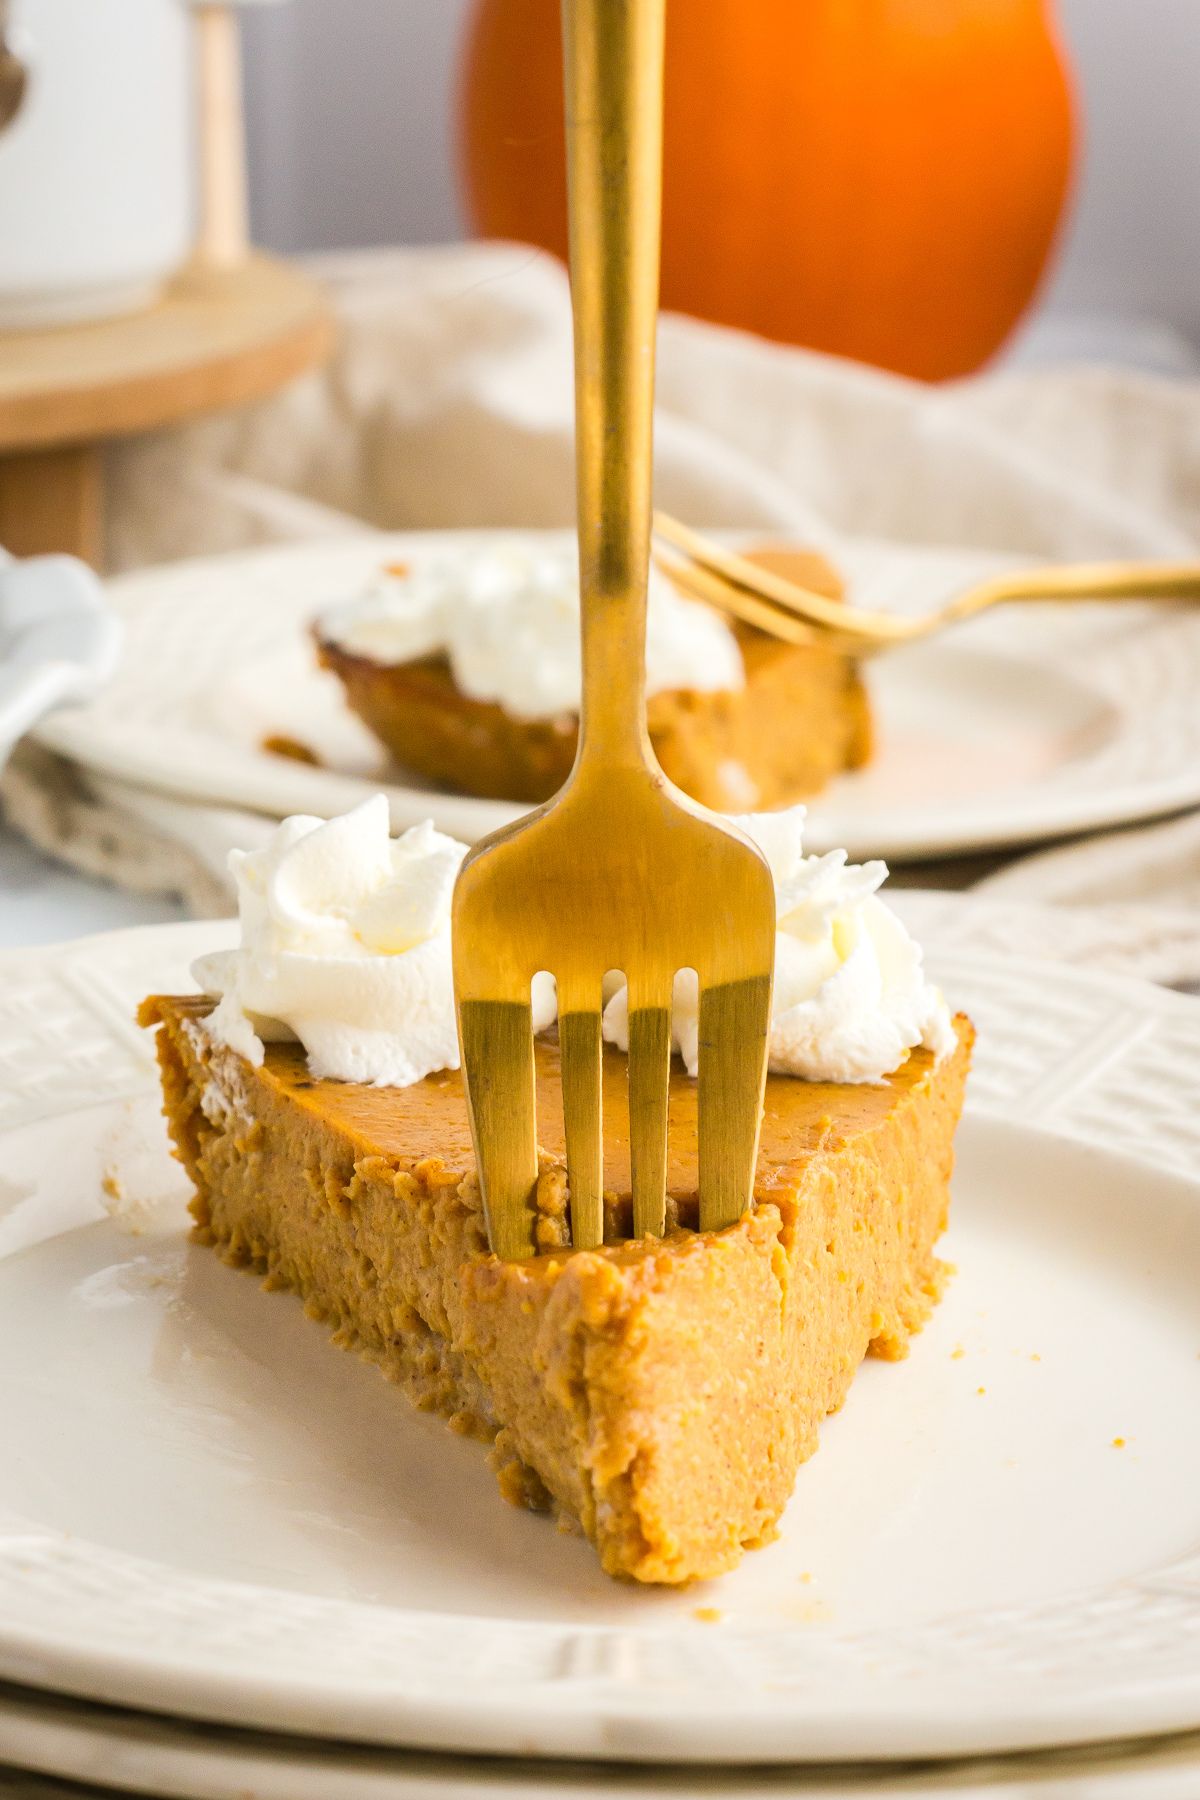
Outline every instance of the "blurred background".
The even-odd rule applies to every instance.
[[[0,586],[29,581],[25,559],[64,550],[108,575],[161,568],[189,559],[294,545],[298,568],[321,570],[320,546],[376,531],[568,525],[575,509],[570,302],[561,265],[522,246],[564,249],[566,209],[558,0],[0,0],[0,546],[19,560]],[[662,278],[655,477],[658,505],[697,528],[735,528],[826,551],[859,603],[926,611],[995,558],[1193,560],[1200,549],[1200,135],[1194,127],[1200,0],[668,0]],[[171,763],[183,788],[161,815],[167,743],[188,708],[162,675],[168,598],[141,651],[149,724],[131,763],[126,702],[109,719],[122,748],[102,751],[103,702],[70,747],[22,746],[0,777],[0,806],[34,843],[121,884],[183,894],[197,912],[227,906],[226,840],[253,841],[254,817],[213,807],[296,807],[297,746],[318,766],[362,775],[338,695],[328,744],[311,737],[308,619],[292,620],[248,685],[196,700],[204,722]],[[944,860],[1196,803],[1200,789],[1191,627],[1155,616],[1165,644],[1153,679],[1094,688],[1084,715],[1047,688],[1031,749],[1026,688],[986,678],[987,730],[974,703],[930,726],[927,701],[953,702],[956,684],[937,675],[881,701],[877,798],[863,774],[847,803],[872,821],[894,821],[901,799],[918,825],[887,840]],[[219,651],[199,583],[179,605],[199,648],[173,666],[180,684],[212,649],[221,686],[241,654],[242,602],[231,612],[232,648]],[[313,604],[350,596],[361,576],[314,574]],[[1062,659],[1044,625],[1029,626],[1039,675]],[[1093,753],[1094,809],[1078,806],[1080,745]],[[82,668],[74,694],[102,687],[112,652]],[[978,806],[985,786],[1009,822],[986,829]],[[1049,770],[1071,797],[1047,825]],[[1144,745],[1121,738],[1127,685]],[[1185,684],[1173,730],[1163,729],[1165,694]],[[104,754],[118,767],[119,793],[94,777]],[[1121,813],[1112,799],[1132,767],[1137,791]],[[879,565],[854,560],[866,540],[888,547]],[[42,888],[20,931],[43,929]],[[427,817],[430,791],[416,786],[405,801]],[[271,703],[250,732],[250,693]],[[31,722],[9,706],[9,743]],[[851,816],[831,841],[859,843]]]
[[[252,222],[256,239],[268,248],[292,252],[345,246],[446,241],[469,233],[456,163],[455,102],[471,0],[295,0],[246,14],[244,29]],[[1080,98],[1082,147],[1065,229],[1035,314],[1012,348],[1020,358],[1111,357],[1182,371],[1192,364],[1191,344],[1200,343],[1200,237],[1195,206],[1200,184],[1200,135],[1195,124],[1195,73],[1200,61],[1200,4],[1195,0],[1057,0],[1055,11]],[[1028,131],[1029,121],[1016,115],[1008,126],[1016,138]]]

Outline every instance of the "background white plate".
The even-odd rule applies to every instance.
[[[368,1366],[334,1351],[288,1296],[268,1295],[184,1239],[183,1180],[166,1152],[148,1046],[129,1018],[142,991],[182,983],[189,958],[229,926],[156,927],[2,959],[0,979],[0,1676],[125,1703],[316,1734],[436,1747],[645,1760],[781,1760],[948,1755],[1200,1725],[1200,1007],[1157,988],[969,951],[970,904],[899,897],[910,917],[942,920],[932,966],[982,1028],[948,1246],[960,1272],[904,1367],[869,1363],[801,1478],[779,1542],[712,1587],[674,1594],[607,1582],[586,1545],[500,1503],[481,1451],[410,1408]],[[697,1605],[720,1607],[720,1623],[700,1622]]]
[[[1160,814],[1200,800],[1200,609],[1136,606],[1050,608],[993,616],[932,644],[878,659],[868,671],[879,727],[878,755],[870,769],[835,783],[813,809],[808,836],[814,850],[844,845],[853,855],[925,856],[1033,840]],[[406,786],[365,729],[346,711],[337,681],[314,668],[306,628],[323,604],[356,592],[383,561],[409,559],[460,534],[371,536],[182,563],[123,577],[108,588],[128,631],[120,675],[95,702],[48,719],[36,732],[41,741],[99,770],[173,793],[272,812],[332,814],[386,785],[397,829],[430,816],[446,831],[471,839],[517,815],[519,808]],[[981,553],[847,543],[838,556],[857,600],[915,611],[1005,565]],[[263,738],[283,732],[317,751],[324,766],[315,768],[262,750]]]
[[[1194,1800],[1200,1788],[1200,1738],[1197,1734],[994,1759],[905,1765],[790,1765],[773,1769],[663,1768],[508,1759],[469,1759],[315,1741],[198,1725],[0,1686],[0,1756],[23,1768],[88,1783],[88,1788],[46,1791],[0,1769],[0,1800],[86,1800],[99,1786],[178,1800],[399,1800],[677,1800],[934,1800],[1159,1800]]]

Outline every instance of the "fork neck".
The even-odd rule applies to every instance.
[[[570,258],[575,347],[577,502],[580,559],[583,675],[579,761],[653,766],[645,718],[645,636],[651,512],[653,391],[661,202],[664,0],[562,0],[570,212]]]

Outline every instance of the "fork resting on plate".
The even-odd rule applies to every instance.
[[[654,515],[655,559],[660,569],[687,594],[776,637],[792,643],[819,643],[860,658],[924,639],[997,606],[1015,602],[1200,600],[1200,563],[1149,563],[1131,562],[1049,566],[1018,570],[975,584],[931,613],[915,616],[850,607],[796,583],[716,543],[660,511]]]

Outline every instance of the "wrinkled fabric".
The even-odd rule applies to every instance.
[[[698,525],[763,526],[834,548],[843,533],[1069,558],[1182,554],[1200,542],[1200,386],[1097,368],[992,376],[936,387],[668,314],[659,333],[656,489],[658,504]],[[364,528],[569,524],[574,508],[571,327],[566,275],[554,260],[519,245],[468,244],[325,258],[318,263],[340,322],[340,343],[330,363],[259,406],[115,446],[109,454],[109,545],[114,568]]]
[[[851,534],[1065,559],[1194,555],[1200,547],[1200,384],[1096,367],[989,375],[937,388],[679,317],[664,316],[659,330],[656,501],[696,525],[756,527],[830,549]],[[382,528],[570,524],[574,501],[570,311],[566,276],[553,260],[520,245],[470,244],[339,256],[315,262],[340,322],[340,343],[330,363],[258,406],[112,446],[108,456],[108,540],[113,568]],[[1068,942],[1079,959],[1169,980],[1200,980],[1200,814],[1174,823],[1100,837],[1013,861],[979,888],[981,909],[1051,955]],[[135,888],[182,892],[198,912],[232,907],[222,868],[229,847],[263,842],[270,823],[232,809],[186,803],[92,774],[26,745],[0,780],[7,816],[45,849]],[[1053,924],[1060,904],[1073,910],[1069,940]]]

